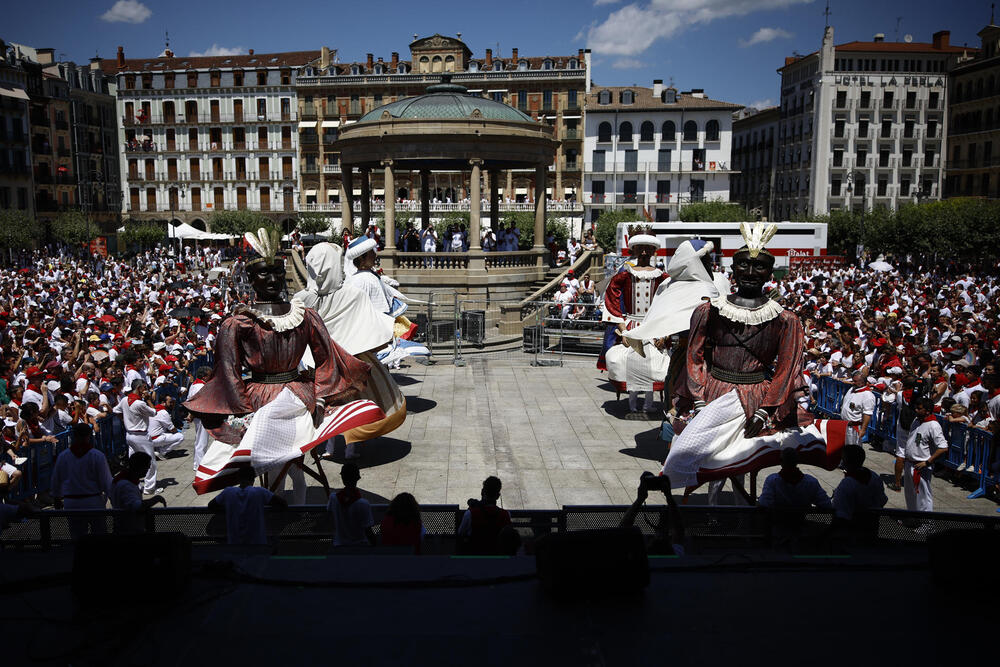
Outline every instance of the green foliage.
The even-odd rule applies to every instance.
[[[601,213],[596,223],[595,230],[595,238],[598,244],[607,252],[615,252],[616,246],[616,231],[619,223],[640,221],[644,219],[634,210],[609,210]]]
[[[718,201],[707,201],[689,204],[681,208],[679,214],[680,220],[686,222],[729,222],[750,221],[749,213],[741,204]]]
[[[504,214],[500,219],[500,224],[506,229],[512,221],[515,225],[515,227],[519,232],[519,237],[518,250],[524,250],[532,248],[534,244],[534,213],[529,211],[511,211]]]
[[[57,240],[70,245],[76,245],[90,241],[98,235],[99,230],[97,224],[91,224],[86,214],[78,210],[70,210],[59,214],[51,223],[52,236]]]
[[[240,210],[225,210],[213,212],[208,221],[213,232],[234,235],[242,237],[245,232],[257,232],[259,228],[276,229],[276,226],[272,220],[262,213],[254,211]]]
[[[316,212],[301,212],[298,217],[296,224],[302,234],[307,235],[318,234],[327,232],[331,227],[331,221],[327,218],[325,214]]]
[[[165,227],[160,224],[147,222],[143,223],[128,221],[125,225],[123,231],[119,232],[118,236],[119,240],[119,246],[124,248],[135,247],[141,249],[154,246],[159,243],[164,242],[166,237]]]
[[[37,224],[26,212],[15,209],[0,209],[0,247],[7,249],[24,249],[31,248],[34,242],[39,236],[39,228]]]
[[[546,237],[550,236],[554,236],[554,241],[558,247],[565,248],[570,235],[570,228],[568,222],[561,218],[555,218],[546,220]]]

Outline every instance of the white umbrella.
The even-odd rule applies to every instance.
[[[880,272],[889,272],[894,270],[893,266],[887,262],[883,260],[877,260],[869,263],[869,267],[875,271]]]

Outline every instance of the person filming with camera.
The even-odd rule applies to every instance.
[[[670,479],[665,475],[658,476],[648,471],[641,474],[636,499],[626,511],[618,528],[627,528],[632,527],[639,512],[644,506],[650,491],[660,491],[668,501],[666,509],[660,511],[658,524],[648,524],[655,530],[655,535],[648,540],[646,545],[647,553],[684,556],[686,551],[686,538],[682,519],[676,503],[671,493]]]

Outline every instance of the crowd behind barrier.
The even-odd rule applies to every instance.
[[[993,457],[992,434],[982,429],[950,422],[939,414],[937,418],[948,442],[948,453],[941,463],[944,467],[964,476],[971,476],[978,482],[978,486],[967,498],[972,499],[984,496],[987,490],[1000,483],[1000,467],[990,467]],[[884,407],[881,395],[875,392],[875,409],[864,437],[869,442],[876,440],[882,443],[884,450],[894,452],[896,448],[896,429],[898,418],[898,406],[894,403]],[[839,418],[843,400],[851,385],[844,381],[831,377],[820,377],[816,411],[826,417]]]
[[[678,508],[686,537],[685,552],[693,555],[776,548],[819,549],[819,553],[840,553],[839,548],[849,551],[855,546],[896,548],[921,545],[933,534],[953,529],[1000,530],[1000,518],[960,514],[917,512],[889,509],[878,510],[852,524],[838,523],[831,512],[812,509],[806,512],[794,512],[797,543],[791,546],[787,541],[790,512],[759,507],[688,506]],[[531,553],[536,540],[550,534],[619,527],[628,508],[621,506],[565,506],[557,510],[509,510],[513,528],[521,535],[526,554]],[[0,531],[0,549],[47,550],[72,544],[68,520],[85,516],[102,516],[107,534],[116,531],[116,519],[128,513],[116,510],[88,511],[49,510],[34,513]],[[308,505],[265,511],[266,533],[270,545],[298,545],[299,550],[329,551],[333,523],[326,505]],[[140,523],[147,533],[180,532],[189,538],[194,545],[225,545],[227,537],[225,515],[206,507],[168,507],[146,510]],[[454,554],[460,550],[457,534],[465,510],[456,505],[423,505],[419,513],[425,533],[421,554]],[[641,510],[633,525],[649,538],[657,533],[666,507],[650,505]],[[377,537],[388,505],[372,505],[373,531]]]

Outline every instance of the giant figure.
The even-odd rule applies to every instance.
[[[833,470],[839,461],[845,433],[844,422],[819,420],[798,412],[797,397],[806,390],[802,375],[804,334],[799,318],[763,293],[764,284],[771,278],[775,258],[764,247],[776,231],[776,226],[757,222],[752,228],[741,224],[746,245],[734,255],[733,274],[737,290],[734,294],[717,296],[697,307],[691,318],[686,365],[677,387],[677,395],[697,412],[673,443],[662,469],[674,486],[694,488],[706,482],[735,477],[779,462],[782,447],[798,448],[801,461]]]
[[[215,347],[215,364],[211,378],[185,405],[209,430],[213,437],[195,475],[194,488],[200,495],[238,482],[237,469],[247,466],[270,475],[274,489],[288,472],[293,480],[293,505],[305,502],[304,472],[327,486],[322,470],[312,471],[304,464],[304,455],[320,443],[350,429],[384,419],[384,412],[371,400],[357,400],[367,383],[369,368],[332,340],[321,317],[295,297],[289,302],[280,298],[285,282],[284,262],[276,256],[279,240],[276,232],[262,229],[256,234],[246,233],[246,240],[259,256],[247,262],[247,272],[255,293],[255,303],[239,307],[220,325]],[[308,345],[316,367],[312,373],[300,373],[298,366]]]

